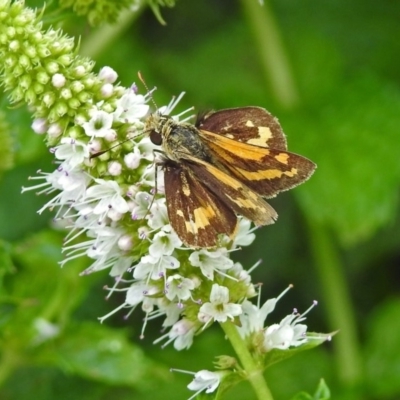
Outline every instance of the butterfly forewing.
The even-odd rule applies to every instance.
[[[200,117],[196,123],[197,128],[215,133],[241,142],[259,146],[287,150],[286,139],[278,120],[267,111],[260,107],[243,107],[210,112]]]
[[[172,227],[185,244],[194,247],[213,247],[218,244],[218,234],[225,234],[231,237],[234,235],[237,225],[237,217],[232,209],[223,202],[219,197],[214,194],[196,178],[190,168],[185,165],[169,161],[165,161],[164,167],[165,192],[169,219]]]
[[[242,143],[214,133],[201,130],[199,133],[203,140],[207,144],[218,164],[233,175],[237,179],[259,194],[265,197],[273,197],[280,192],[294,187],[308,179],[315,169],[315,164],[309,160],[299,155],[282,150],[271,148],[266,148]]]

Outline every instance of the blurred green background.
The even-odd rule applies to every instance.
[[[262,257],[263,263],[254,273],[254,282],[263,282],[263,298],[275,297],[290,283],[296,285],[269,318],[269,323],[278,322],[295,307],[304,311],[315,298],[320,304],[308,317],[309,330],[319,332],[340,331],[330,343],[267,369],[266,378],[276,399],[288,399],[301,390],[313,393],[321,377],[325,379],[335,400],[396,400],[400,398],[400,238],[399,219],[400,147],[400,2],[391,0],[271,1],[262,8],[256,0],[179,1],[174,8],[161,9],[167,25],[162,26],[146,6],[133,16],[110,28],[91,28],[84,18],[65,12],[63,22],[48,20],[55,26],[61,26],[68,34],[81,38],[81,52],[96,59],[97,71],[106,64],[116,69],[125,87],[136,81],[139,69],[150,87],[159,87],[154,96],[159,106],[184,90],[187,94],[179,105],[182,110],[194,105],[197,111],[251,105],[264,106],[279,118],[288,138],[289,150],[307,156],[319,165],[315,174],[306,184],[271,201],[280,216],[276,224],[259,230],[254,245],[232,255],[248,268]],[[2,130],[12,129],[14,153],[13,167],[2,173],[0,184],[0,344],[0,400],[95,399],[187,399],[190,376],[168,372],[170,367],[193,370],[212,369],[213,356],[233,353],[217,325],[198,337],[189,351],[176,352],[171,346],[164,349],[151,343],[161,335],[159,320],[149,324],[144,341],[139,339],[143,313],[135,312],[127,322],[117,313],[100,326],[97,320],[123,302],[123,293],[105,301],[103,286],[113,284],[106,271],[87,277],[77,276],[91,261],[83,259],[59,269],[63,233],[52,229],[51,213],[36,214],[47,198],[30,192],[20,195],[21,187],[30,185],[27,178],[38,170],[53,171],[52,159],[41,138],[31,132],[29,112],[23,108],[9,109],[5,95],[1,105],[7,117]],[[33,326],[38,315],[62,327],[57,339],[32,344]],[[254,399],[250,386],[244,383],[227,394],[226,399]],[[39,2],[26,1],[28,5],[41,6]]]

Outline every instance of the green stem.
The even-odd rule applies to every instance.
[[[13,350],[9,348],[7,348],[7,344],[1,348],[3,348],[0,363],[0,388],[6,382],[8,378],[20,363],[19,357],[15,354]]]
[[[333,344],[336,348],[336,358],[338,374],[342,382],[347,385],[353,385],[359,382],[362,374],[361,359],[354,313],[347,283],[344,276],[342,264],[336,248],[329,234],[325,228],[319,224],[315,223],[310,223],[311,246],[322,286],[322,291],[324,295],[324,300],[327,310],[327,315],[328,321],[332,330],[339,330],[339,334],[335,336]]]
[[[142,0],[137,4],[138,8],[133,11],[129,10],[125,10],[121,15],[119,19],[115,24],[109,25],[104,25],[93,31],[93,33],[85,38],[82,42],[79,53],[90,58],[95,58],[129,27],[133,20],[139,17],[144,8],[146,2]]]
[[[272,11],[267,0],[264,0],[264,5],[262,6],[255,0],[242,0],[242,5],[252,30],[266,78],[269,82],[274,96],[279,105],[287,109],[292,108],[298,104],[299,100],[299,96],[288,59],[280,32]]]
[[[247,374],[247,377],[255,392],[259,400],[273,400],[273,397],[263,376],[262,369],[257,366],[247,348],[244,341],[239,334],[235,325],[229,321],[220,324],[235,351],[242,365]]]

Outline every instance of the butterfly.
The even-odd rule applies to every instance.
[[[222,234],[234,239],[238,226],[238,214],[252,221],[255,225],[260,226],[274,223],[278,215],[264,198],[271,198],[306,181],[314,172],[316,165],[305,157],[287,151],[286,139],[278,120],[263,108],[250,106],[209,112],[199,117],[194,125],[186,122],[177,122],[169,116],[156,113],[149,115],[145,123],[144,131],[148,133],[153,144],[161,146],[162,159],[159,163],[164,171],[164,185],[169,220],[172,227],[184,244],[196,248],[211,248],[217,246]]]

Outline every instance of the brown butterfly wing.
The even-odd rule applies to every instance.
[[[218,168],[202,160],[187,155],[185,163],[204,188],[207,188],[209,192],[213,193],[216,198],[230,209],[254,222],[257,226],[270,224],[274,223],[278,216],[275,210],[258,194],[232,176],[224,172]]]
[[[188,246],[205,248],[217,246],[218,241],[218,234],[225,234],[233,238],[236,231],[237,223],[237,217],[234,212],[230,207],[198,180],[186,163],[176,163],[167,159],[163,167],[164,171],[165,192],[168,214],[171,225],[181,240]]]
[[[196,123],[198,129],[209,131],[245,143],[258,146],[286,150],[287,148],[286,139],[281,127],[277,119],[265,109],[260,107],[241,107],[210,112],[200,117]]]
[[[309,178],[315,170],[316,165],[305,157],[279,149],[255,146],[233,140],[223,136],[210,132],[200,130],[199,133],[202,139],[207,145],[213,156],[216,166],[232,174],[235,178],[260,195],[271,198],[275,196],[282,191],[288,190],[300,184]]]

